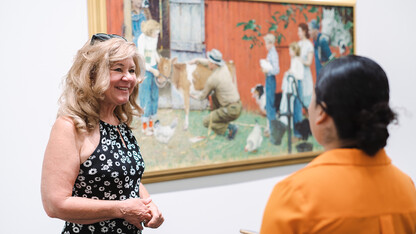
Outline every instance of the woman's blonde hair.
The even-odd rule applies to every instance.
[[[158,30],[160,31],[161,29],[160,24],[156,21],[152,19],[150,19],[141,23],[141,29],[143,33],[147,36],[151,37],[153,35],[154,31]]]
[[[136,67],[135,71],[137,82],[127,103],[120,105],[115,108],[114,113],[120,121],[130,125],[134,115],[142,114],[142,110],[135,101],[138,95],[138,84],[144,73],[144,66],[143,59],[137,54],[135,45],[120,38],[113,38],[102,42],[96,41],[92,46],[89,41],[78,51],[73,64],[68,73],[64,79],[64,90],[59,100],[60,106],[57,116],[69,116],[73,121],[78,131],[91,131],[96,127],[100,119],[100,104],[104,97],[104,92],[109,88],[110,82],[110,66],[116,62],[132,57]]]
[[[296,56],[300,56],[300,48],[297,42],[292,42],[289,46],[289,48],[293,50]]]

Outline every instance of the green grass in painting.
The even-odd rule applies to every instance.
[[[247,137],[252,130],[256,120],[261,125],[263,130],[266,125],[266,118],[262,117],[255,113],[244,111],[238,119],[232,123],[238,125],[238,132],[234,140],[230,141],[224,136],[217,135],[211,131],[208,137],[208,130],[202,124],[202,120],[204,116],[208,115],[209,111],[191,111],[189,115],[189,126],[188,130],[183,130],[185,115],[183,110],[158,109],[158,118],[162,125],[169,125],[174,118],[178,118],[178,125],[174,135],[170,141],[166,144],[160,143],[152,136],[145,136],[141,131],[141,123],[139,119],[135,119],[133,123],[133,132],[136,137],[146,164],[146,171],[179,168],[191,166],[207,165],[226,162],[255,158],[284,155],[288,155],[287,136],[286,132],[281,145],[277,146],[270,143],[268,138],[264,137],[261,147],[256,152],[250,153],[244,151]],[[314,151],[322,150],[322,147],[317,143],[313,137],[309,137],[308,142],[312,143]],[[193,144],[190,139],[198,136],[205,136],[206,138]],[[292,153],[296,153],[295,145],[301,142],[292,143]]]

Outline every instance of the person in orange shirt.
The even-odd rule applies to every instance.
[[[309,109],[309,119],[312,132],[317,141],[324,147],[325,151],[305,167],[283,180],[274,187],[265,209],[260,234],[291,233],[367,233],[416,233],[416,188],[410,177],[405,174],[392,164],[384,149],[389,134],[387,126],[396,119],[396,115],[389,106],[389,86],[386,74],[376,62],[364,57],[351,55],[331,61],[321,71],[319,81],[316,85]]]

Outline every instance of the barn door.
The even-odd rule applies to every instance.
[[[197,57],[205,57],[205,43],[204,0],[170,0],[170,32],[171,40],[170,44],[171,52],[171,58],[177,57],[179,62],[185,62]]]

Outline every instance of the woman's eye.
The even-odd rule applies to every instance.
[[[113,71],[122,72],[122,69],[120,68],[117,68],[113,69]]]
[[[129,72],[131,73],[135,73],[135,69],[130,69]]]

